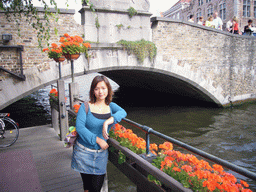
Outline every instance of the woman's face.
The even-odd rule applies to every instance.
[[[108,88],[105,82],[104,81],[100,81],[102,82],[99,82],[96,86],[94,90],[94,94],[96,98],[97,102],[99,100],[105,100],[105,99],[108,95]]]

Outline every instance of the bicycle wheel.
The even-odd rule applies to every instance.
[[[15,143],[18,138],[19,134],[19,128],[17,124],[12,119],[8,117],[3,117],[5,118],[0,119],[1,123],[0,124],[0,148],[2,148],[10,146]]]

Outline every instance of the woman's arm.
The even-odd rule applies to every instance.
[[[109,125],[113,124],[114,122],[114,117],[110,117],[110,118],[106,120],[103,124],[103,127],[102,132],[103,136],[106,140],[109,139],[108,130]]]
[[[119,122],[124,118],[128,115],[127,114],[125,110],[116,104],[112,102],[111,101],[110,105],[112,113],[112,117],[114,118],[114,122],[113,123],[115,124]]]
[[[109,139],[108,130],[110,126],[109,125],[118,123],[119,122],[124,118],[128,115],[127,114],[125,110],[116,104],[112,102],[111,104],[110,102],[111,113],[112,111],[112,116],[104,122],[102,132],[103,136],[105,139]]]

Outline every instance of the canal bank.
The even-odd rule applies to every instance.
[[[238,107],[222,109],[210,107],[206,105],[199,107],[196,102],[183,97],[182,102],[178,102],[178,98],[169,96],[173,102],[167,102],[168,96],[158,95],[153,95],[144,90],[132,90],[127,89],[126,91],[120,88],[113,100],[122,106],[127,110],[129,119],[144,125],[151,127],[155,130],[193,146],[204,151],[226,160],[232,163],[245,168],[256,173],[256,126],[256,105],[252,103],[244,105]],[[134,191],[134,186],[120,173],[116,169],[110,167],[109,174],[112,180],[118,180],[118,183],[110,183],[112,186],[111,191]],[[235,173],[232,173],[238,178],[247,181],[250,185],[252,189],[256,190],[256,185],[254,181],[251,181]],[[153,137],[151,137],[151,142],[162,142]],[[139,136],[145,137],[141,132],[134,130]],[[87,87],[85,90],[80,92],[81,94],[89,91]],[[84,85],[86,80],[78,80]],[[30,107],[28,105],[22,108],[25,109]],[[44,92],[48,94],[49,90]],[[48,97],[48,95],[45,99],[45,103]],[[86,97],[85,93],[82,97]],[[121,190],[125,188],[127,190]]]

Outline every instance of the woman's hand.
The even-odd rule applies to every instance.
[[[98,146],[100,146],[102,150],[106,150],[109,146],[106,141],[98,137],[96,139],[96,143],[100,145]]]
[[[106,122],[105,124],[106,120],[103,125],[102,134],[103,136],[106,140],[110,138],[109,137],[107,130],[108,130],[108,125]]]
[[[109,139],[108,130],[108,126],[113,123],[114,123],[114,119],[115,118],[111,117],[110,118],[106,120],[103,124],[102,134],[103,136],[106,140]]]

